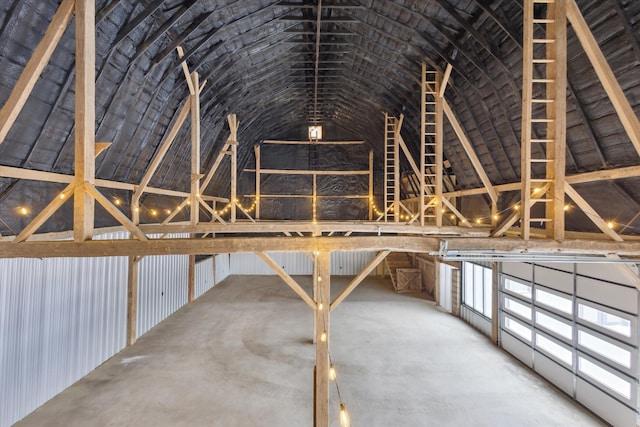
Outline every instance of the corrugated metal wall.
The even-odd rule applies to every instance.
[[[195,282],[194,297],[197,298],[209,290],[215,285],[214,272],[214,258],[209,258],[195,264]]]
[[[127,259],[122,257],[88,259],[68,258],[50,259],[0,259],[0,427],[9,426],[23,417],[105,361],[125,346]],[[101,238],[121,237],[110,235]]]
[[[215,284],[219,283],[230,275],[230,258],[229,254],[221,254],[215,256]]]
[[[358,274],[375,255],[373,252],[333,252],[331,255],[331,275],[345,275],[350,276]],[[236,275],[273,275],[276,273],[268,266],[256,255],[252,253],[236,253],[230,255],[230,273]],[[271,253],[268,255],[283,268],[289,275],[311,275],[313,272],[313,264],[310,258],[306,254],[298,252],[299,253]]]

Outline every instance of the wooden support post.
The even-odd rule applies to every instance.
[[[317,267],[315,280],[318,285],[318,291],[316,299],[315,315],[316,319],[315,324],[316,350],[314,409],[315,418],[314,423],[315,427],[329,427],[329,368],[330,312],[330,252],[326,251],[320,251],[317,256]]]
[[[442,224],[443,192],[443,179],[444,175],[443,170],[443,149],[444,141],[443,139],[444,99],[443,95],[440,95],[441,77],[441,73],[438,73],[436,79],[436,83],[435,92],[439,93],[436,99],[435,118],[436,122],[435,131],[435,155],[436,163],[435,180],[436,178],[435,195],[436,203],[435,208],[436,226],[441,228]],[[420,216],[424,216],[423,212]]]
[[[369,199],[368,197],[369,202],[368,217],[369,221],[373,221],[373,216],[374,194],[374,169],[373,171],[374,165],[374,154],[373,150],[370,150],[369,155],[369,185],[368,189],[369,195]]]
[[[65,31],[72,16],[74,10],[75,0],[63,0],[53,18],[42,39],[36,48],[21,74],[14,88],[0,111],[0,143],[3,142],[22,109],[33,89],[39,77],[47,64]]]
[[[200,92],[199,75],[196,71],[191,74],[191,79],[194,89],[193,94],[190,95],[191,125],[191,166],[190,219],[191,225],[196,225],[199,221],[199,207],[198,197],[200,193],[200,140],[201,136],[200,115]]]
[[[254,146],[255,158],[256,165],[255,180],[255,219],[258,220],[260,219],[260,201],[261,203],[260,197],[261,191],[260,193],[261,179],[261,149],[259,145]]]
[[[317,219],[317,175],[314,173],[312,177],[313,178],[312,187],[312,220],[315,224],[316,223]]]
[[[77,184],[86,183],[93,185],[95,181],[95,41],[95,0],[76,0],[76,29],[75,33],[76,49],[76,80],[75,103],[75,178]],[[74,241],[79,242],[92,239],[94,226],[94,198],[86,192],[84,185],[76,185],[74,195]]]
[[[556,22],[552,25],[548,25],[547,38],[555,41],[547,44],[547,57],[555,60],[547,64],[547,76],[554,81],[547,85],[547,91],[546,98],[553,101],[547,104],[547,117],[554,120],[547,124],[547,138],[555,142],[547,145],[546,177],[552,181],[547,196],[551,201],[545,204],[545,218],[552,220],[545,223],[546,235],[549,239],[564,240],[565,230],[565,200],[566,138],[567,71],[567,25],[566,2],[560,1],[547,4],[548,12],[548,18]]]
[[[237,131],[238,127],[236,115],[232,114],[228,116],[228,121],[231,133],[231,135],[229,139],[231,147],[231,172],[230,207],[230,222],[235,224],[237,212],[236,208],[237,204],[237,144],[238,146],[237,137]]]
[[[195,297],[195,263],[196,255],[189,255],[188,260],[188,284],[187,288],[188,302],[194,301]]]
[[[534,16],[533,0],[524,0],[523,21],[523,82],[522,105],[521,158],[521,222],[522,238],[529,241],[530,233],[530,210],[529,210],[531,195],[531,168],[532,104],[533,90],[532,86],[533,74],[533,59],[534,55],[533,50],[534,28],[533,22]]]
[[[127,344],[130,346],[136,343],[137,336],[137,315],[138,293],[138,275],[140,258],[135,256],[130,256],[128,263],[128,275],[127,298]]]

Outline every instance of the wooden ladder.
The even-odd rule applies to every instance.
[[[399,121],[397,118],[385,113],[385,128],[384,153],[385,157],[384,164],[384,199],[385,203],[384,218],[385,222],[393,221],[399,222],[400,213],[399,210],[400,197],[399,190],[399,158],[398,125]]]
[[[420,195],[420,221],[422,226],[427,219],[442,218],[439,214],[441,208],[437,198],[438,194],[442,192],[442,164],[441,123],[437,122],[442,119],[441,108],[441,100],[439,96],[440,86],[440,71],[429,69],[423,61],[422,67],[421,108],[421,131],[420,184],[421,188]]]

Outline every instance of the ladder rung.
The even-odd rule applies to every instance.
[[[553,201],[553,199],[547,198],[535,198],[531,200],[533,200],[537,202],[549,203]]]
[[[546,218],[532,218],[531,217],[530,222],[550,222],[553,220]]]
[[[535,18],[532,20],[534,24],[548,24],[556,22],[554,21],[556,20],[545,18]]]
[[[532,99],[532,103],[552,103],[555,101],[552,99]]]
[[[531,142],[534,143],[551,143],[556,142],[552,139],[531,139]]]
[[[532,83],[552,83],[556,80],[552,79],[532,79]]]
[[[532,178],[530,181],[533,183],[549,183],[553,181],[552,179],[540,178]]]
[[[543,119],[537,118],[539,119],[531,119],[531,122],[534,123],[550,123],[554,122],[554,119]]]
[[[533,163],[551,163],[554,161],[550,159],[531,159],[530,161]]]
[[[546,44],[554,43],[557,40],[553,39],[533,39],[533,43]]]

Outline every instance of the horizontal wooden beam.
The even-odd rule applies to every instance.
[[[0,166],[0,177],[30,180],[55,183],[68,184],[74,181],[74,176],[48,172],[5,166]],[[95,186],[101,188],[106,188],[129,191],[136,191],[137,185],[128,183],[99,179],[95,179]],[[190,193],[181,191],[150,187],[145,187],[146,193],[176,197],[189,197]],[[213,201],[227,203],[230,199],[221,197],[202,195],[202,199],[208,201]]]
[[[260,221],[256,223],[246,222],[238,222],[233,224],[203,223],[193,226],[186,223],[161,225],[153,224],[139,226],[146,234],[169,233],[195,233],[199,234],[210,233],[255,233],[260,234],[271,233],[298,232],[319,234],[332,232],[352,232],[378,234],[396,234],[400,233],[422,235],[445,236],[488,237],[489,233],[487,228],[476,227],[472,229],[465,227],[444,227],[412,225],[397,223],[363,222],[332,222],[318,221],[314,224],[311,220],[307,222],[291,221]]]
[[[312,142],[307,140],[263,140],[262,142],[265,144],[291,145],[359,145],[364,143],[364,140],[344,141],[316,141]]]
[[[347,171],[338,170],[334,171],[320,170],[298,170],[276,169],[265,169],[261,168],[260,171],[261,175],[268,174],[295,175],[309,175],[313,176],[326,175],[330,176],[339,175],[369,175],[369,170]],[[257,171],[254,169],[244,169],[244,172],[250,172],[254,173]]]
[[[109,256],[138,256],[184,254],[190,255],[205,254],[267,252],[356,251],[382,251],[441,254],[453,251],[482,251],[493,253],[564,255],[599,255],[616,254],[623,257],[640,257],[640,244],[636,242],[566,240],[562,242],[542,239],[533,239],[526,241],[516,238],[478,238],[448,237],[444,239],[419,236],[393,236],[317,237],[233,237],[166,239],[153,239],[142,241],[128,239],[118,240],[99,240],[79,242],[69,241],[28,241],[20,243],[0,241],[0,258],[100,257]]]

